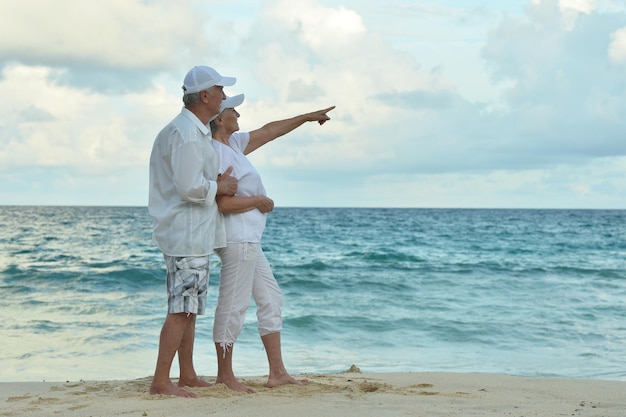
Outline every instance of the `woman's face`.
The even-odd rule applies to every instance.
[[[241,115],[233,108],[226,108],[220,116],[222,120],[224,127],[227,131],[231,133],[239,130],[238,119]]]

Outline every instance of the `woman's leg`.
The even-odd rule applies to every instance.
[[[232,359],[234,343],[240,333],[243,326],[247,309],[250,303],[256,259],[259,245],[244,243],[230,244],[227,247],[215,250],[222,262],[220,273],[220,285],[213,330],[213,337],[217,352],[218,372],[216,383],[223,383],[233,390],[243,392],[255,392],[250,388],[245,386],[236,379],[232,366]]]
[[[255,393],[255,390],[239,382],[234,374],[232,366],[232,360],[234,345],[226,346],[221,343],[215,343],[218,366],[218,374],[216,380],[216,384],[221,383],[225,385],[232,390],[247,393]]]
[[[281,313],[282,301],[282,294],[268,262],[261,249],[258,256],[254,277],[253,294],[257,308],[257,315],[259,332],[267,354],[269,369],[268,386],[273,387],[288,384],[302,385],[309,381],[303,380],[297,380],[290,376],[286,370],[282,357],[281,339],[282,319]]]

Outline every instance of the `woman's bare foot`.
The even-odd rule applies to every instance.
[[[149,391],[151,395],[172,395],[180,397],[191,398],[196,398],[197,396],[196,394],[183,389],[175,385],[171,381],[167,384],[152,384]]]
[[[268,379],[267,386],[271,388],[284,385],[304,385],[308,384],[308,380],[304,379],[298,380],[294,378],[288,374],[278,376],[274,377],[270,376]]]
[[[179,388],[180,387],[212,387],[214,384],[205,381],[197,377],[192,378],[188,380],[189,379],[180,379],[178,383]]]
[[[220,383],[225,385],[230,389],[234,391],[251,394],[257,392],[255,390],[245,385],[240,382],[235,378],[219,378],[216,380],[216,384],[220,384]]]

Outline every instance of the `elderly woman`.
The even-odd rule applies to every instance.
[[[335,106],[286,119],[272,122],[250,132],[239,132],[238,119],[241,115],[234,109],[245,100],[242,94],[224,99],[219,113],[210,123],[214,147],[219,156],[219,172],[226,172],[226,168],[232,166],[232,174],[238,181],[238,192],[233,196],[221,196],[217,199],[219,210],[224,214],[227,236],[227,247],[215,250],[221,260],[220,284],[213,331],[213,336],[217,353],[218,369],[216,383],[223,383],[235,391],[251,393],[255,391],[236,380],[232,367],[232,358],[234,344],[243,326],[246,312],[252,296],[257,306],[258,330],[267,354],[269,365],[268,387],[290,384],[304,384],[307,380],[297,380],[288,374],[282,359],[280,334],[282,327],[281,307],[283,302],[281,292],[261,246],[261,239],[265,227],[267,213],[273,210],[275,204],[267,195],[260,176],[246,156],[267,143],[297,128],[306,122],[317,122],[321,125],[330,119],[327,115]]]

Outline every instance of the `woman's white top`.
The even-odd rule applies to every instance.
[[[243,153],[249,142],[249,132],[235,132],[230,136],[228,146],[216,140],[211,141],[218,155],[219,163],[219,174],[224,173],[228,167],[233,166],[232,174],[238,181],[238,188],[236,196],[256,196],[261,195],[266,196],[266,191],[258,172]],[[224,214],[227,239],[228,243],[243,242],[260,242],[266,223],[266,214],[255,208],[242,213]]]

